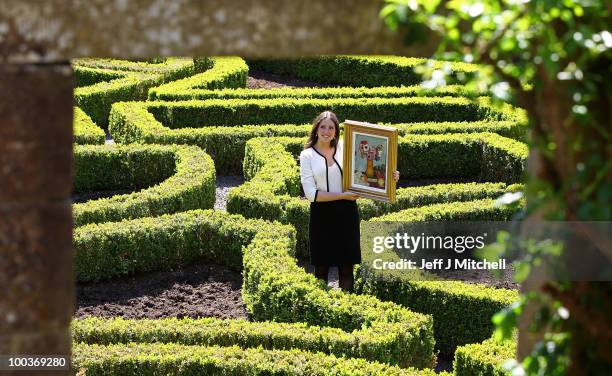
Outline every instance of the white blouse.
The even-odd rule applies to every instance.
[[[334,162],[331,167],[327,165],[327,161],[325,157],[312,147],[302,151],[300,155],[300,162],[301,182],[306,198],[311,202],[315,202],[319,191],[338,193],[342,193],[342,179],[343,145],[341,140],[337,145],[333,157]]]

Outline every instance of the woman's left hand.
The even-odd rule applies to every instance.
[[[400,177],[400,175],[399,171],[394,171],[393,173],[393,177],[396,183],[397,183]]]

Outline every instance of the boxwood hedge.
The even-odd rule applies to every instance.
[[[201,73],[179,80],[167,83],[154,88],[149,89],[148,96],[149,100],[176,100],[179,98],[191,98],[193,93],[203,90],[208,90],[230,88],[245,88],[248,72],[248,67],[245,61],[239,57],[212,57],[207,59],[208,64],[205,64],[208,69]]]
[[[391,98],[425,96],[438,96],[477,97],[476,93],[468,91],[463,86],[455,85],[450,85],[437,90],[425,89],[418,85],[411,86],[392,87],[346,87],[314,88],[310,87],[300,88],[289,88],[261,89],[231,88],[215,90],[204,88],[178,91],[161,96],[157,95],[152,97],[153,93],[159,92],[159,87],[150,90],[150,99],[173,100],[181,100],[238,99],[304,98],[328,99],[335,98]],[[182,80],[187,81],[193,78]]]
[[[346,332],[338,328],[311,326],[301,323],[254,322],[242,320],[224,320],[213,318],[190,319],[184,318],[129,320],[118,318],[107,319],[91,317],[72,321],[72,337],[74,342],[105,345],[134,342],[143,343],[174,343],[186,345],[211,346],[229,346],[236,345],[242,348],[253,348],[261,346],[266,349],[288,350],[295,349],[311,352],[319,352],[336,356],[362,358],[397,365],[399,360],[390,349],[399,339],[399,333],[380,330],[376,327],[369,327],[351,332]]]
[[[226,100],[209,101],[167,102],[138,102],[114,103],[110,116],[110,133],[116,141],[124,143],[195,144],[205,149],[213,157],[219,172],[233,174],[241,173],[245,144],[248,139],[255,137],[290,136],[304,136],[308,134],[311,125],[291,125],[297,123],[310,121],[316,110],[307,110],[296,118],[293,109],[289,109],[277,100],[278,110],[286,113],[292,124],[275,124],[277,119],[268,124],[261,124],[256,115],[248,118],[242,118],[237,115],[239,109],[225,106]],[[522,112],[510,107],[502,108],[502,113],[487,106],[489,101],[482,99],[477,107],[484,112],[490,111],[492,117],[502,117],[510,120],[487,120],[475,122],[420,122],[424,119],[413,119],[416,123],[397,125],[400,134],[436,134],[449,131],[464,133],[490,131],[520,139],[525,135],[525,123]],[[214,106],[209,104],[216,103],[222,113],[214,114]],[[224,118],[214,126],[203,123]],[[397,114],[393,115],[390,109],[389,116],[396,116],[396,119],[407,119]],[[406,98],[408,99],[427,100],[429,98]],[[236,99],[236,103],[251,103],[242,101]],[[227,124],[240,124],[229,128]],[[356,101],[367,99],[349,99]],[[254,107],[253,112],[259,107]]]
[[[130,194],[120,194],[107,198],[103,198],[73,205],[73,215],[75,227],[87,224],[158,215],[199,208],[212,208],[215,201],[215,170],[213,161],[205,152],[194,146],[152,145],[81,145],[74,148],[75,171],[74,192],[79,193],[98,191],[141,190]]]
[[[74,95],[76,104],[100,127],[106,128],[108,124],[108,117],[112,103],[121,101],[138,100],[146,100],[148,88],[167,82],[191,75],[195,72],[193,59],[179,58],[166,58],[156,64],[108,59],[100,59],[85,58],[72,60],[72,64],[74,68],[77,84]]]
[[[438,374],[432,370],[403,369],[398,367],[354,358],[344,358],[318,353],[303,352],[298,350],[268,350],[261,348],[242,349],[236,346],[227,347],[209,346],[188,346],[176,344],[133,344],[105,345],[74,344],[72,366],[76,371],[90,376],[97,375],[131,375],[135,374],[168,375],[267,375],[308,376],[331,375],[363,375],[434,376]]]
[[[372,348],[370,355],[376,358],[386,357],[403,366],[428,367],[434,363],[432,321],[428,316],[411,312],[391,302],[382,302],[374,297],[353,295],[338,291],[331,291],[321,282],[298,266],[294,257],[295,231],[291,226],[251,219],[212,210],[197,210],[156,217],[82,226],[75,230],[74,246],[76,253],[75,266],[77,281],[93,281],[121,275],[154,270],[166,270],[198,259],[210,261],[243,271],[243,299],[254,320],[270,320],[282,322],[297,322],[338,328],[348,332],[369,328],[385,337],[380,346]]]
[[[364,86],[368,87],[383,86],[406,86],[418,84],[422,81],[421,75],[415,72],[415,66],[427,64],[436,69],[442,69],[450,72],[451,81],[460,76],[471,75],[479,69],[477,65],[458,62],[450,62],[398,56],[374,56],[343,55],[341,56],[331,56],[291,59],[259,59],[247,60],[251,69],[284,75],[288,75],[307,80],[353,86]]]
[[[517,350],[516,340],[508,340],[501,342],[496,341],[493,337],[481,343],[468,344],[457,348],[454,359],[453,366],[455,375],[460,376],[482,375],[483,376],[510,376],[511,373],[503,368],[504,363],[509,360],[516,358],[516,348]]]
[[[377,270],[372,266],[375,255],[371,252],[363,252],[362,263],[358,268],[356,282],[356,291],[378,297],[382,300],[395,302],[414,311],[429,314],[434,317],[434,330],[437,346],[443,353],[450,354],[459,346],[483,341],[491,336],[494,328],[491,318],[494,314],[514,302],[518,297],[518,292],[514,290],[490,288],[483,285],[471,284],[455,281],[423,281],[417,280],[401,270]],[[405,222],[422,221],[485,220],[508,220],[514,214],[514,210],[502,207],[495,207],[490,199],[432,205],[421,208],[409,209],[371,219],[380,222],[397,221]],[[400,257],[391,254],[392,260]]]
[[[87,114],[78,107],[74,107],[73,112],[73,124],[74,142],[78,144],[101,144],[105,142],[105,132],[95,124]]]
[[[490,99],[485,97],[475,99],[452,97],[402,97],[400,98],[332,98],[328,99],[306,98],[235,99],[221,99],[180,101],[170,102],[155,101],[147,103],[147,109],[159,120],[169,128],[199,127],[215,125],[292,124],[308,123],[319,113],[325,110],[332,110],[342,119],[349,118],[378,123],[385,122],[399,123],[404,122],[478,121],[485,120],[493,121],[506,120],[514,120],[516,115],[512,112],[513,107],[509,106],[498,108],[492,106]]]

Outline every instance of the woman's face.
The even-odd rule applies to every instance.
[[[330,119],[326,118],[321,121],[317,130],[317,134],[318,138],[321,142],[328,143],[333,140],[336,131],[336,127],[334,122]]]

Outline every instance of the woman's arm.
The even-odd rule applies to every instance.
[[[317,190],[313,172],[310,159],[303,151],[300,155],[300,175],[302,187],[306,197],[310,202],[315,202],[319,193]]]
[[[339,200],[356,200],[358,197],[358,195],[352,193],[346,192],[339,193],[319,191],[317,195],[316,200],[318,202],[323,202]]]
[[[300,174],[302,186],[306,197],[310,202],[323,202],[339,200],[355,200],[359,197],[354,194],[345,192],[341,193],[326,192],[317,190],[310,159],[303,152],[300,156]]]

